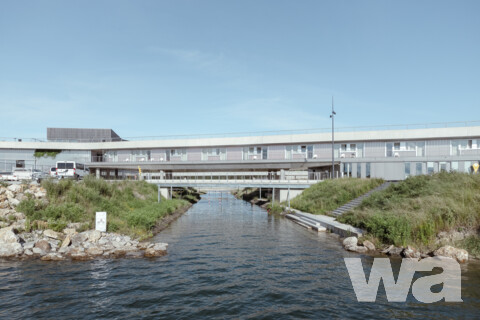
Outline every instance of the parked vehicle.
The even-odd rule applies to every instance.
[[[33,170],[32,179],[38,183],[39,183],[44,179],[48,178],[49,176],[49,174],[44,172],[40,170]]]
[[[19,179],[11,173],[9,172],[0,172],[0,180],[7,181],[16,181]]]
[[[16,176],[17,180],[32,180],[33,172],[31,169],[19,168],[17,168],[13,170],[12,174],[15,176]]]
[[[51,167],[50,170],[49,175],[52,177],[57,177],[57,170],[56,172],[57,168],[55,167]]]
[[[85,166],[84,164],[78,163],[74,161],[58,161],[56,164],[56,169],[57,177],[60,178],[66,178],[81,179],[86,175],[88,175],[88,170]]]

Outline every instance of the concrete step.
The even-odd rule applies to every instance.
[[[346,204],[345,204],[330,212],[330,214],[337,215],[337,216],[342,214],[353,209],[361,204],[364,199],[368,197],[375,192],[383,190],[387,188],[391,183],[392,182],[386,182],[374,189],[352,200]]]

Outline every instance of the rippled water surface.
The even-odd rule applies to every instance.
[[[343,257],[361,257],[344,251],[336,237],[326,233],[317,234],[306,230],[281,217],[269,216],[264,210],[234,198],[227,193],[209,193],[167,229],[157,236],[156,240],[169,243],[169,255],[156,259],[142,259],[98,260],[87,262],[22,262],[0,261],[0,318],[96,319],[101,318],[110,319],[165,318],[179,319],[206,318],[269,318],[273,319],[302,318],[438,318],[480,318],[480,265],[472,263],[462,266],[462,303],[446,303],[424,304],[417,302],[410,293],[407,303],[390,303],[386,301],[385,292],[381,284],[376,303],[358,303],[355,296],[344,262]],[[372,257],[362,256],[365,267],[372,265]]]

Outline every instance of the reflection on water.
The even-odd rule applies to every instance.
[[[462,266],[462,297],[465,303],[444,303],[426,304],[418,303],[410,293],[406,303],[387,303],[383,285],[379,289],[377,303],[358,303],[348,276],[343,257],[360,257],[344,251],[335,236],[323,233],[317,234],[306,230],[282,218],[269,215],[263,210],[246,202],[237,200],[227,193],[209,193],[178,220],[156,237],[158,241],[169,243],[169,255],[157,259],[119,260],[98,260],[87,262],[16,262],[6,261],[0,262],[0,318],[38,318],[87,319],[110,318],[120,319],[143,318],[176,318],[185,319],[194,317],[217,318],[362,318],[446,318],[475,318],[480,310],[480,267],[478,263],[470,263]],[[363,264],[368,274],[372,263],[372,257],[363,256]]]

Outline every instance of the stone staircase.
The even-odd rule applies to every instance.
[[[364,199],[370,196],[372,193],[380,191],[385,189],[393,182],[384,182],[383,184],[358,197],[344,205],[328,213],[335,216],[339,216],[348,211],[360,205],[363,200]]]
[[[373,193],[379,191],[386,189],[392,182],[386,182],[381,185],[373,189],[359,197],[340,207],[329,213],[333,216],[315,215],[299,211],[294,209],[289,209],[294,212],[285,216],[298,224],[306,228],[324,232],[327,229],[343,237],[347,237],[353,235],[359,237],[363,234],[363,230],[354,227],[349,225],[338,222],[334,216],[339,216],[361,204],[362,201]]]

